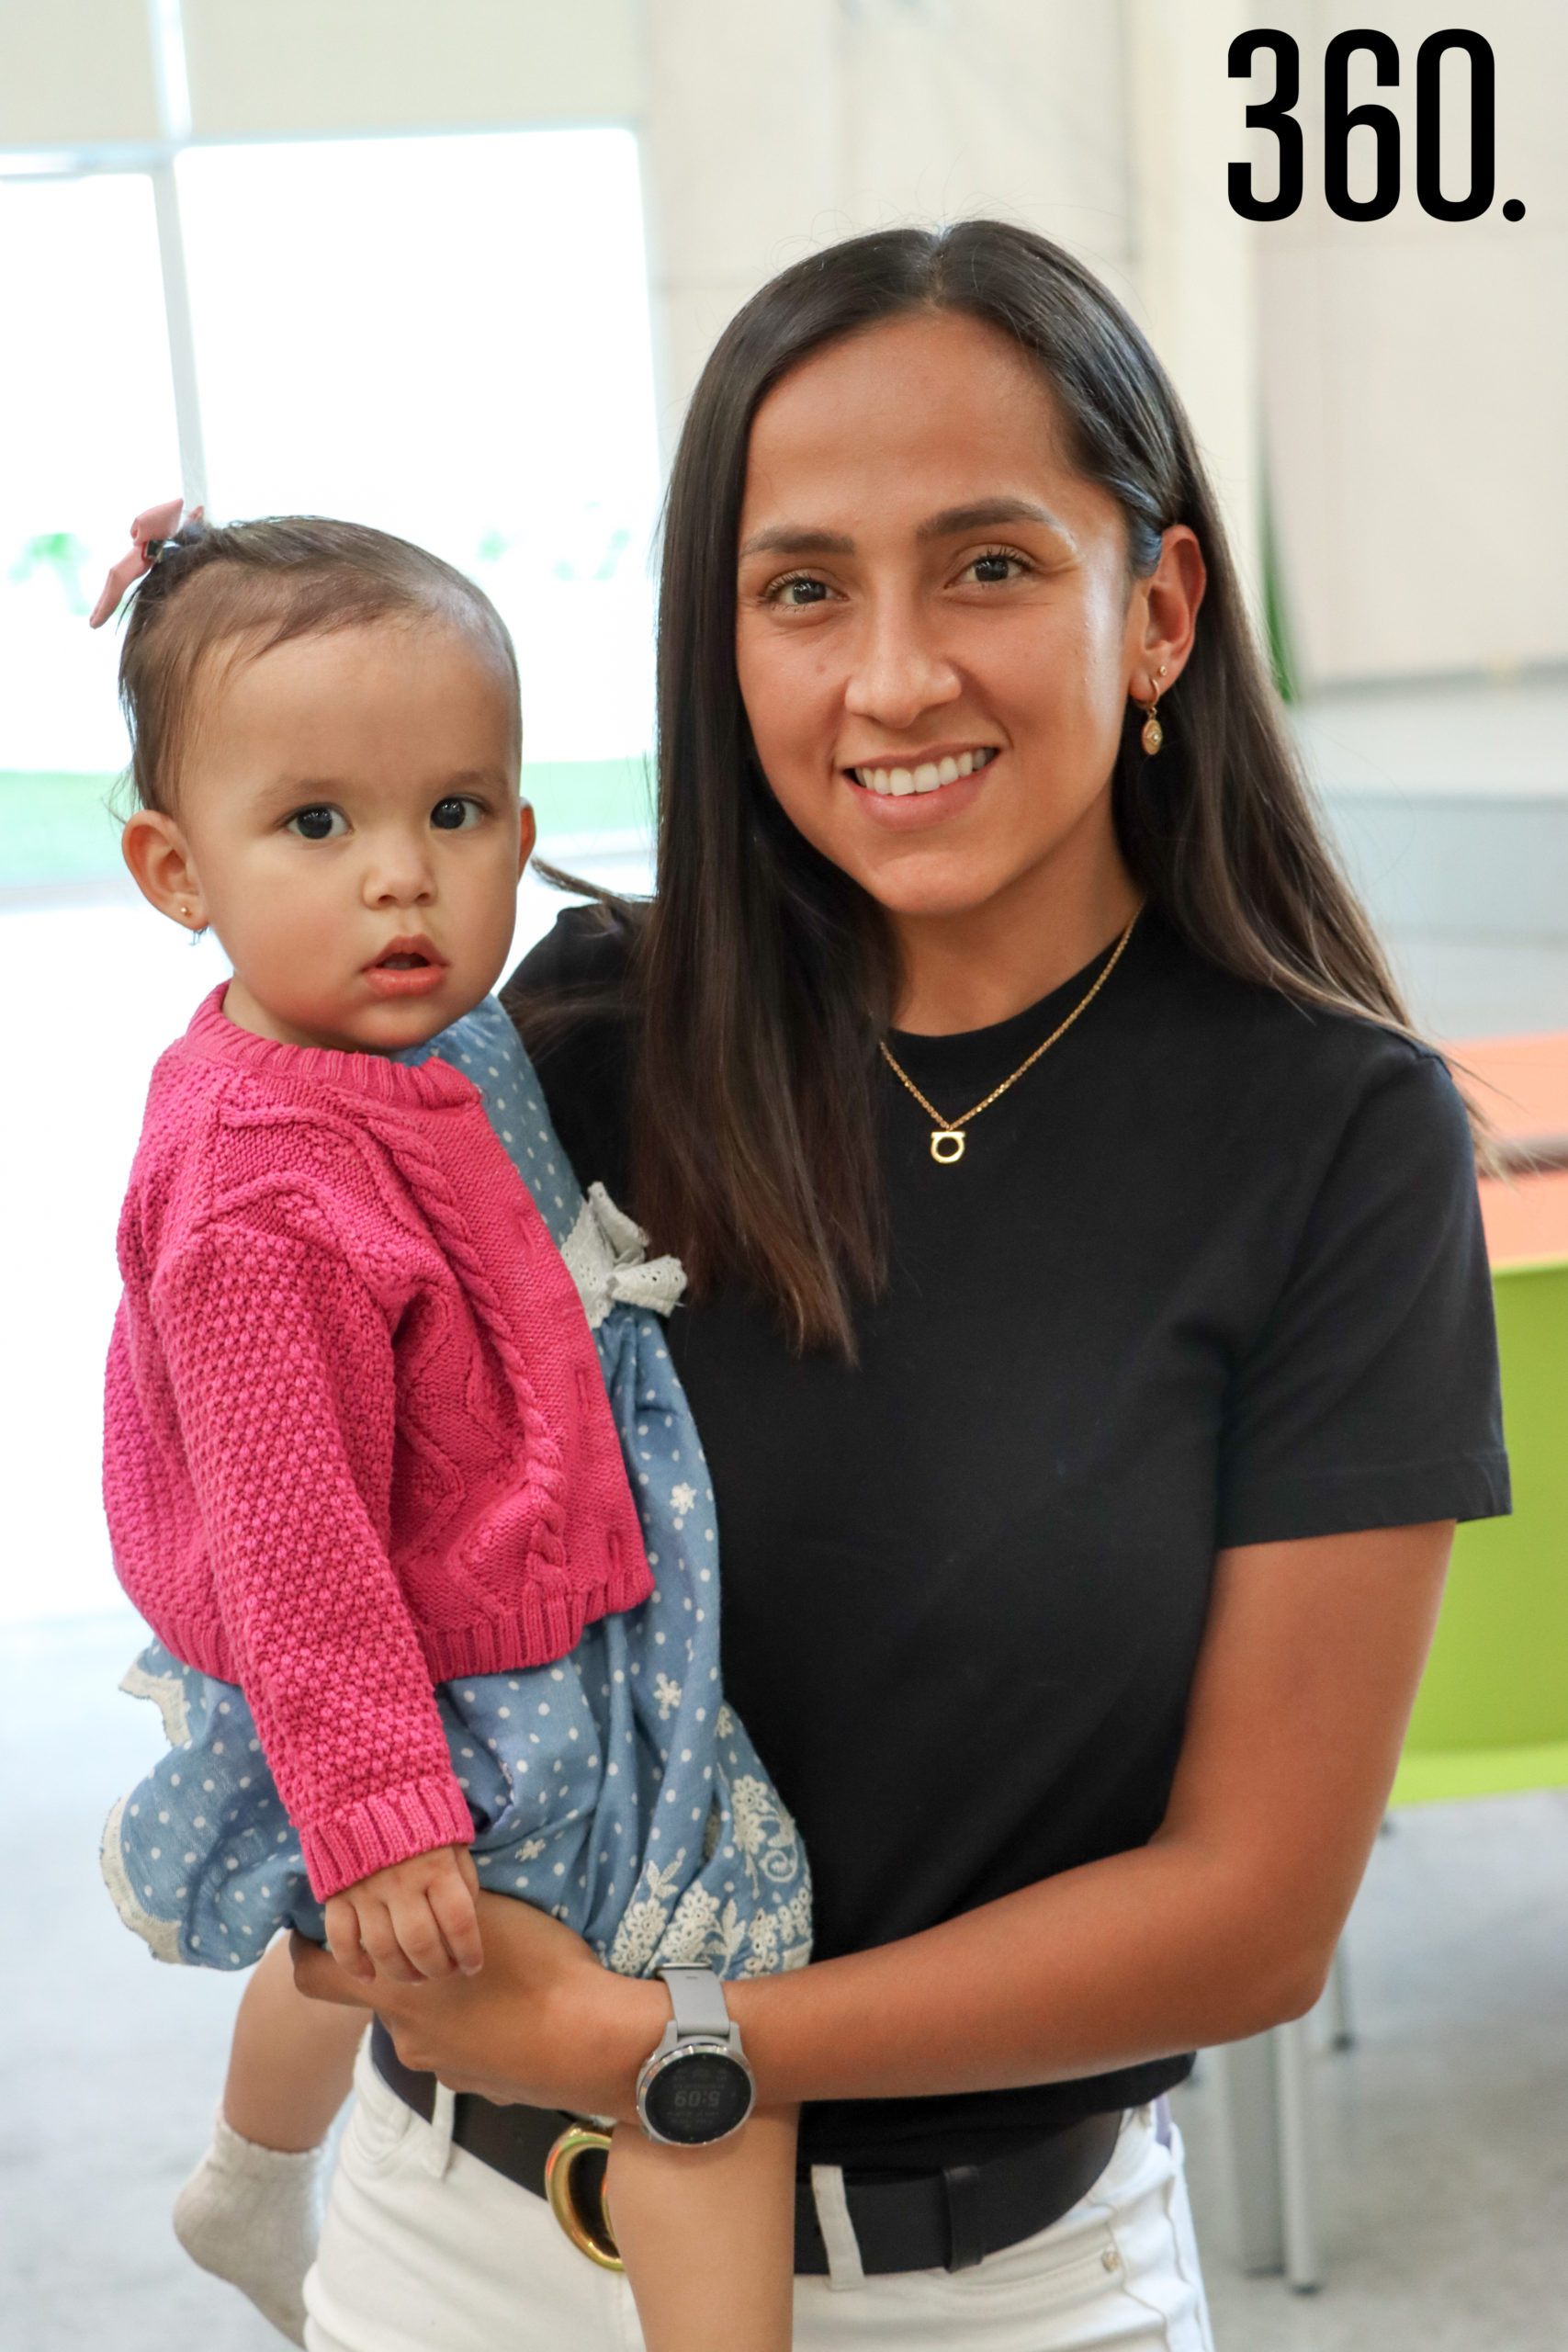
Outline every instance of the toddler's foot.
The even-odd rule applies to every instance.
[[[178,2195],[173,2211],[174,2231],[185,2251],[199,2267],[236,2286],[280,2332],[299,2346],[304,2344],[303,2279],[314,2257],[320,2225],[320,2190],[324,2170],[324,2147],[296,2154],[269,2149],[243,2138],[218,2115],[212,2145]]]

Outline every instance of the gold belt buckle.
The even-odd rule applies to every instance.
[[[597,2232],[584,2221],[573,2192],[573,2176],[578,2160],[589,2151],[608,2152],[612,2142],[608,2132],[587,2124],[574,2123],[562,2132],[550,2149],[545,2167],[545,2191],[552,2214],[573,2245],[592,2263],[613,2272],[623,2272],[625,2267],[613,2234],[601,2185]]]

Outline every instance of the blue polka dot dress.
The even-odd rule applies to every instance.
[[[507,1015],[493,998],[407,1060],[438,1055],[468,1076],[576,1280],[595,1339],[656,1584],[638,1609],[602,1619],[554,1666],[443,1684],[435,1691],[455,1770],[474,1818],[473,1853],[482,1887],[545,1907],[580,1933],[610,1968],[641,1974],[668,1961],[705,1962],[728,1977],[801,1965],[810,1948],[810,1878],[793,1823],[721,1695],[717,1544],[713,1494],[704,1455],[666,1345],[663,1322],[684,1283],[675,1261],[646,1261],[643,1237],[595,1183],[585,1195],[556,1137],[535,1075]],[[251,1965],[284,1926],[321,1940],[323,1923],[242,1691],[179,1663],[155,1641],[138,1657],[122,1687],[160,1705],[171,1749],[110,1815],[102,1842],[104,1874],[121,1914],[162,1959],[227,1970]]]

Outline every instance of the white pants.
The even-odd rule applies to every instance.
[[[641,2352],[643,2341],[626,2279],[594,2267],[570,2245],[543,2201],[449,2142],[450,2100],[443,2097],[434,2126],[415,2116],[377,2076],[365,2052],[315,2266],[306,2280],[308,2352]],[[1078,2352],[1105,2346],[1143,2352],[1213,2352],[1185,2187],[1179,2134],[1162,2145],[1148,2109],[1129,2116],[1109,2166],[1088,2197],[1052,2227],[964,2272],[929,2271],[873,2278],[845,2291],[817,2277],[795,2281],[795,2352]]]

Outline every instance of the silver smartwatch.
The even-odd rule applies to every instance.
[[[739,2029],[729,2018],[720,1979],[706,1966],[666,1965],[657,1972],[670,1991],[673,2016],[659,2044],[639,2071],[637,2086],[637,2110],[646,2134],[659,2143],[680,2146],[705,2145],[729,2135],[746,2121],[755,2100],[755,2081],[741,2047]]]

